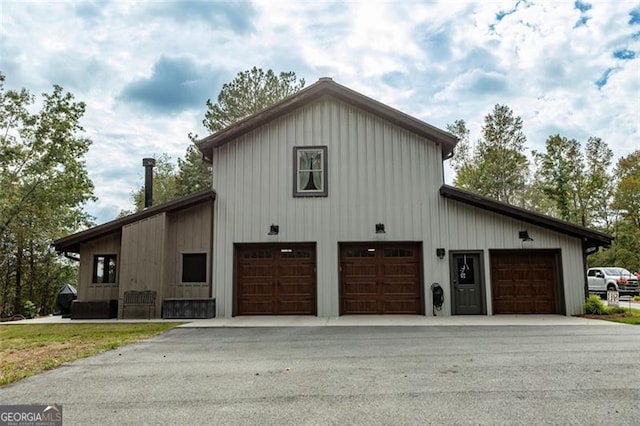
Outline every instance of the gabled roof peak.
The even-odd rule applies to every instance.
[[[379,117],[442,146],[442,159],[450,158],[458,139],[449,132],[445,131],[337,83],[331,77],[321,77],[317,82],[283,99],[277,103],[239,121],[197,142],[196,145],[206,159],[211,159],[213,150],[233,141],[243,135],[323,96],[330,96]]]

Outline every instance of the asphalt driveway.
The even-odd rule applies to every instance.
[[[640,326],[555,326],[313,327],[247,328],[178,328],[156,338],[65,365],[0,389],[0,404],[62,403],[65,425],[90,425],[159,424],[163,425],[332,424],[587,424],[636,425],[640,420]]]

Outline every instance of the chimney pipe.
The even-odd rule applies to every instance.
[[[144,208],[152,207],[153,203],[153,167],[155,166],[156,162],[154,158],[143,158],[142,164],[145,168],[145,189]]]

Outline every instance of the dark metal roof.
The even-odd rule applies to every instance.
[[[614,237],[607,234],[577,225],[545,215],[498,201],[447,185],[443,185],[440,189],[440,195],[469,205],[506,216],[577,238],[582,240],[585,248],[594,247],[609,247]]]
[[[165,203],[150,207],[142,211],[128,215],[68,236],[59,239],[54,241],[53,245],[56,251],[61,252],[68,252],[79,253],[81,243],[115,232],[120,232],[123,226],[165,212],[173,212],[191,207],[209,199],[215,200],[216,194],[211,188],[204,190]]]
[[[428,139],[442,146],[442,157],[447,158],[451,155],[458,139],[450,133],[433,126],[341,85],[328,78],[321,78],[315,83],[271,106],[257,113],[243,119],[226,128],[200,140],[196,144],[206,159],[211,159],[213,149],[222,146],[259,127],[323,96],[330,96],[380,117],[398,126]]]

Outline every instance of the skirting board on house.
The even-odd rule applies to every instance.
[[[196,298],[188,299],[170,298],[163,300],[162,317],[166,319],[205,319],[215,317],[215,299],[211,298]]]
[[[88,301],[74,300],[71,305],[71,319],[106,319],[117,318],[118,308],[118,300],[89,300]]]

